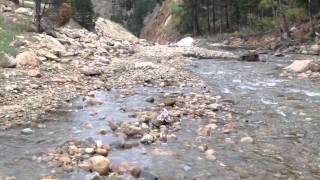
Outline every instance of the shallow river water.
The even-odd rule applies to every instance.
[[[256,62],[250,63],[233,60],[197,60],[186,67],[192,72],[204,79],[208,84],[208,88],[215,95],[222,95],[226,102],[233,104],[233,121],[237,128],[230,134],[224,134],[222,126],[226,123],[222,112],[218,122],[221,125],[209,139],[197,139],[197,130],[204,123],[198,120],[182,121],[182,130],[176,134],[179,140],[158,146],[140,146],[127,150],[112,150],[109,156],[113,163],[118,163],[125,160],[143,167],[146,173],[160,179],[261,179],[320,179],[320,82],[308,79],[300,80],[296,78],[291,79],[279,76],[284,66],[288,65],[293,57],[273,59],[266,62]],[[61,112],[62,115],[56,114],[49,118],[58,120],[48,123],[45,129],[35,129],[34,134],[27,136],[20,135],[21,128],[0,133],[0,177],[15,176],[20,180],[39,179],[46,175],[53,175],[61,179],[85,179],[86,173],[82,172],[66,172],[60,168],[49,167],[47,162],[40,159],[41,155],[61,144],[68,139],[84,139],[92,137],[107,143],[117,143],[122,140],[111,134],[104,136],[98,135],[99,128],[108,128],[105,119],[112,119],[116,121],[137,121],[122,109],[132,112],[153,105],[144,101],[147,96],[151,95],[156,97],[162,93],[160,89],[154,88],[139,89],[135,95],[120,98],[118,91],[104,92],[99,92],[97,97],[105,103],[98,107],[85,107],[81,99],[76,100],[70,108]],[[203,153],[199,151],[195,144],[207,143],[210,148],[215,149],[217,161],[207,161]],[[250,136],[254,140],[252,144],[240,144],[240,138]],[[155,152],[174,152],[174,155],[170,154],[155,155]],[[99,112],[97,116],[89,115],[94,111]],[[179,91],[178,88],[171,91]]]

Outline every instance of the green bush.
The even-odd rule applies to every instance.
[[[17,54],[17,50],[13,47],[9,44],[15,40],[15,36],[25,31],[26,29],[25,25],[21,24],[14,24],[6,22],[6,20],[2,17],[0,17],[0,53],[1,51],[14,56]]]
[[[264,18],[255,20],[255,26],[258,31],[263,31],[271,29],[276,27],[277,23],[275,21],[272,17],[268,17]]]
[[[181,7],[178,3],[174,2],[171,2],[169,5],[170,13],[177,17],[181,17],[183,13],[184,10],[182,6]]]
[[[306,15],[305,10],[304,8],[290,8],[292,9],[288,9],[286,12],[286,16],[287,16],[290,23],[298,22],[298,21],[302,20],[305,16]]]

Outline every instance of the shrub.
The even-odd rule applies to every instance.
[[[182,6],[181,7],[178,3],[174,2],[171,2],[169,5],[170,13],[177,17],[181,17],[183,13],[184,10]]]
[[[6,20],[2,17],[0,17],[0,51],[1,51],[14,56],[17,52],[17,50],[11,46],[10,45],[11,42],[14,41],[16,35],[21,33],[25,31],[25,25],[21,24],[14,24],[6,22]]]

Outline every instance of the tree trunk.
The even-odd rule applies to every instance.
[[[210,0],[207,0],[207,22],[208,30],[209,34],[211,34],[211,30],[210,17]]]
[[[212,26],[214,34],[216,31],[216,19],[215,4],[215,0],[212,0]]]
[[[308,0],[308,6],[309,18],[311,30],[311,35],[314,36],[315,34],[315,29],[313,21],[312,5],[312,0]]]
[[[35,12],[36,10],[35,18],[36,30],[39,34],[41,31],[41,0],[35,0]]]

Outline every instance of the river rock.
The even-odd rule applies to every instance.
[[[155,99],[154,98],[150,96],[149,98],[148,96],[145,100],[145,101],[150,103],[154,103]]]
[[[108,158],[104,157],[105,156],[97,155],[99,156],[95,156],[89,159],[89,163],[90,162],[92,166],[92,170],[99,173],[101,175],[105,175],[109,173],[111,162]]]
[[[24,129],[21,131],[22,136],[23,135],[30,135],[34,133],[34,131],[32,129],[28,128]]]
[[[95,152],[94,148],[85,148],[84,151],[86,154],[93,154]]]
[[[85,180],[104,180],[107,179],[103,177],[98,174],[100,173],[94,172],[85,176]]]
[[[310,49],[312,52],[312,53],[319,54],[320,50],[320,45],[319,44],[315,44],[311,46]]]
[[[141,138],[140,142],[143,144],[147,144],[145,145],[152,144],[154,141],[155,143],[156,137],[150,134],[146,134]]]
[[[68,154],[72,156],[73,156],[78,152],[78,148],[76,146],[72,145],[70,146],[69,146],[68,150]]]
[[[241,138],[240,142],[245,144],[249,144],[253,143],[253,138],[248,136],[246,137]]]
[[[210,103],[207,107],[207,109],[214,111],[218,111],[220,106],[219,104],[215,103],[211,104]]]
[[[194,45],[195,40],[191,37],[187,37],[185,38],[184,38],[177,42],[176,45],[180,47],[190,47]]]
[[[97,148],[96,150],[96,154],[103,156],[107,156],[108,154],[108,150],[105,148]]]
[[[310,64],[314,61],[312,60],[297,60],[295,61],[290,65],[284,68],[286,70],[291,71],[296,73],[300,73],[308,71],[310,68]]]
[[[5,53],[4,52],[0,52],[0,67],[3,68],[14,68],[16,65],[16,61],[11,57]]]
[[[248,53],[241,56],[240,57],[240,61],[242,61],[255,62],[260,61],[259,54],[258,55],[256,51],[249,51]]]
[[[40,62],[36,54],[32,51],[28,51],[21,53],[17,55],[16,60],[17,65],[18,67],[27,66],[37,66],[41,63]]]

